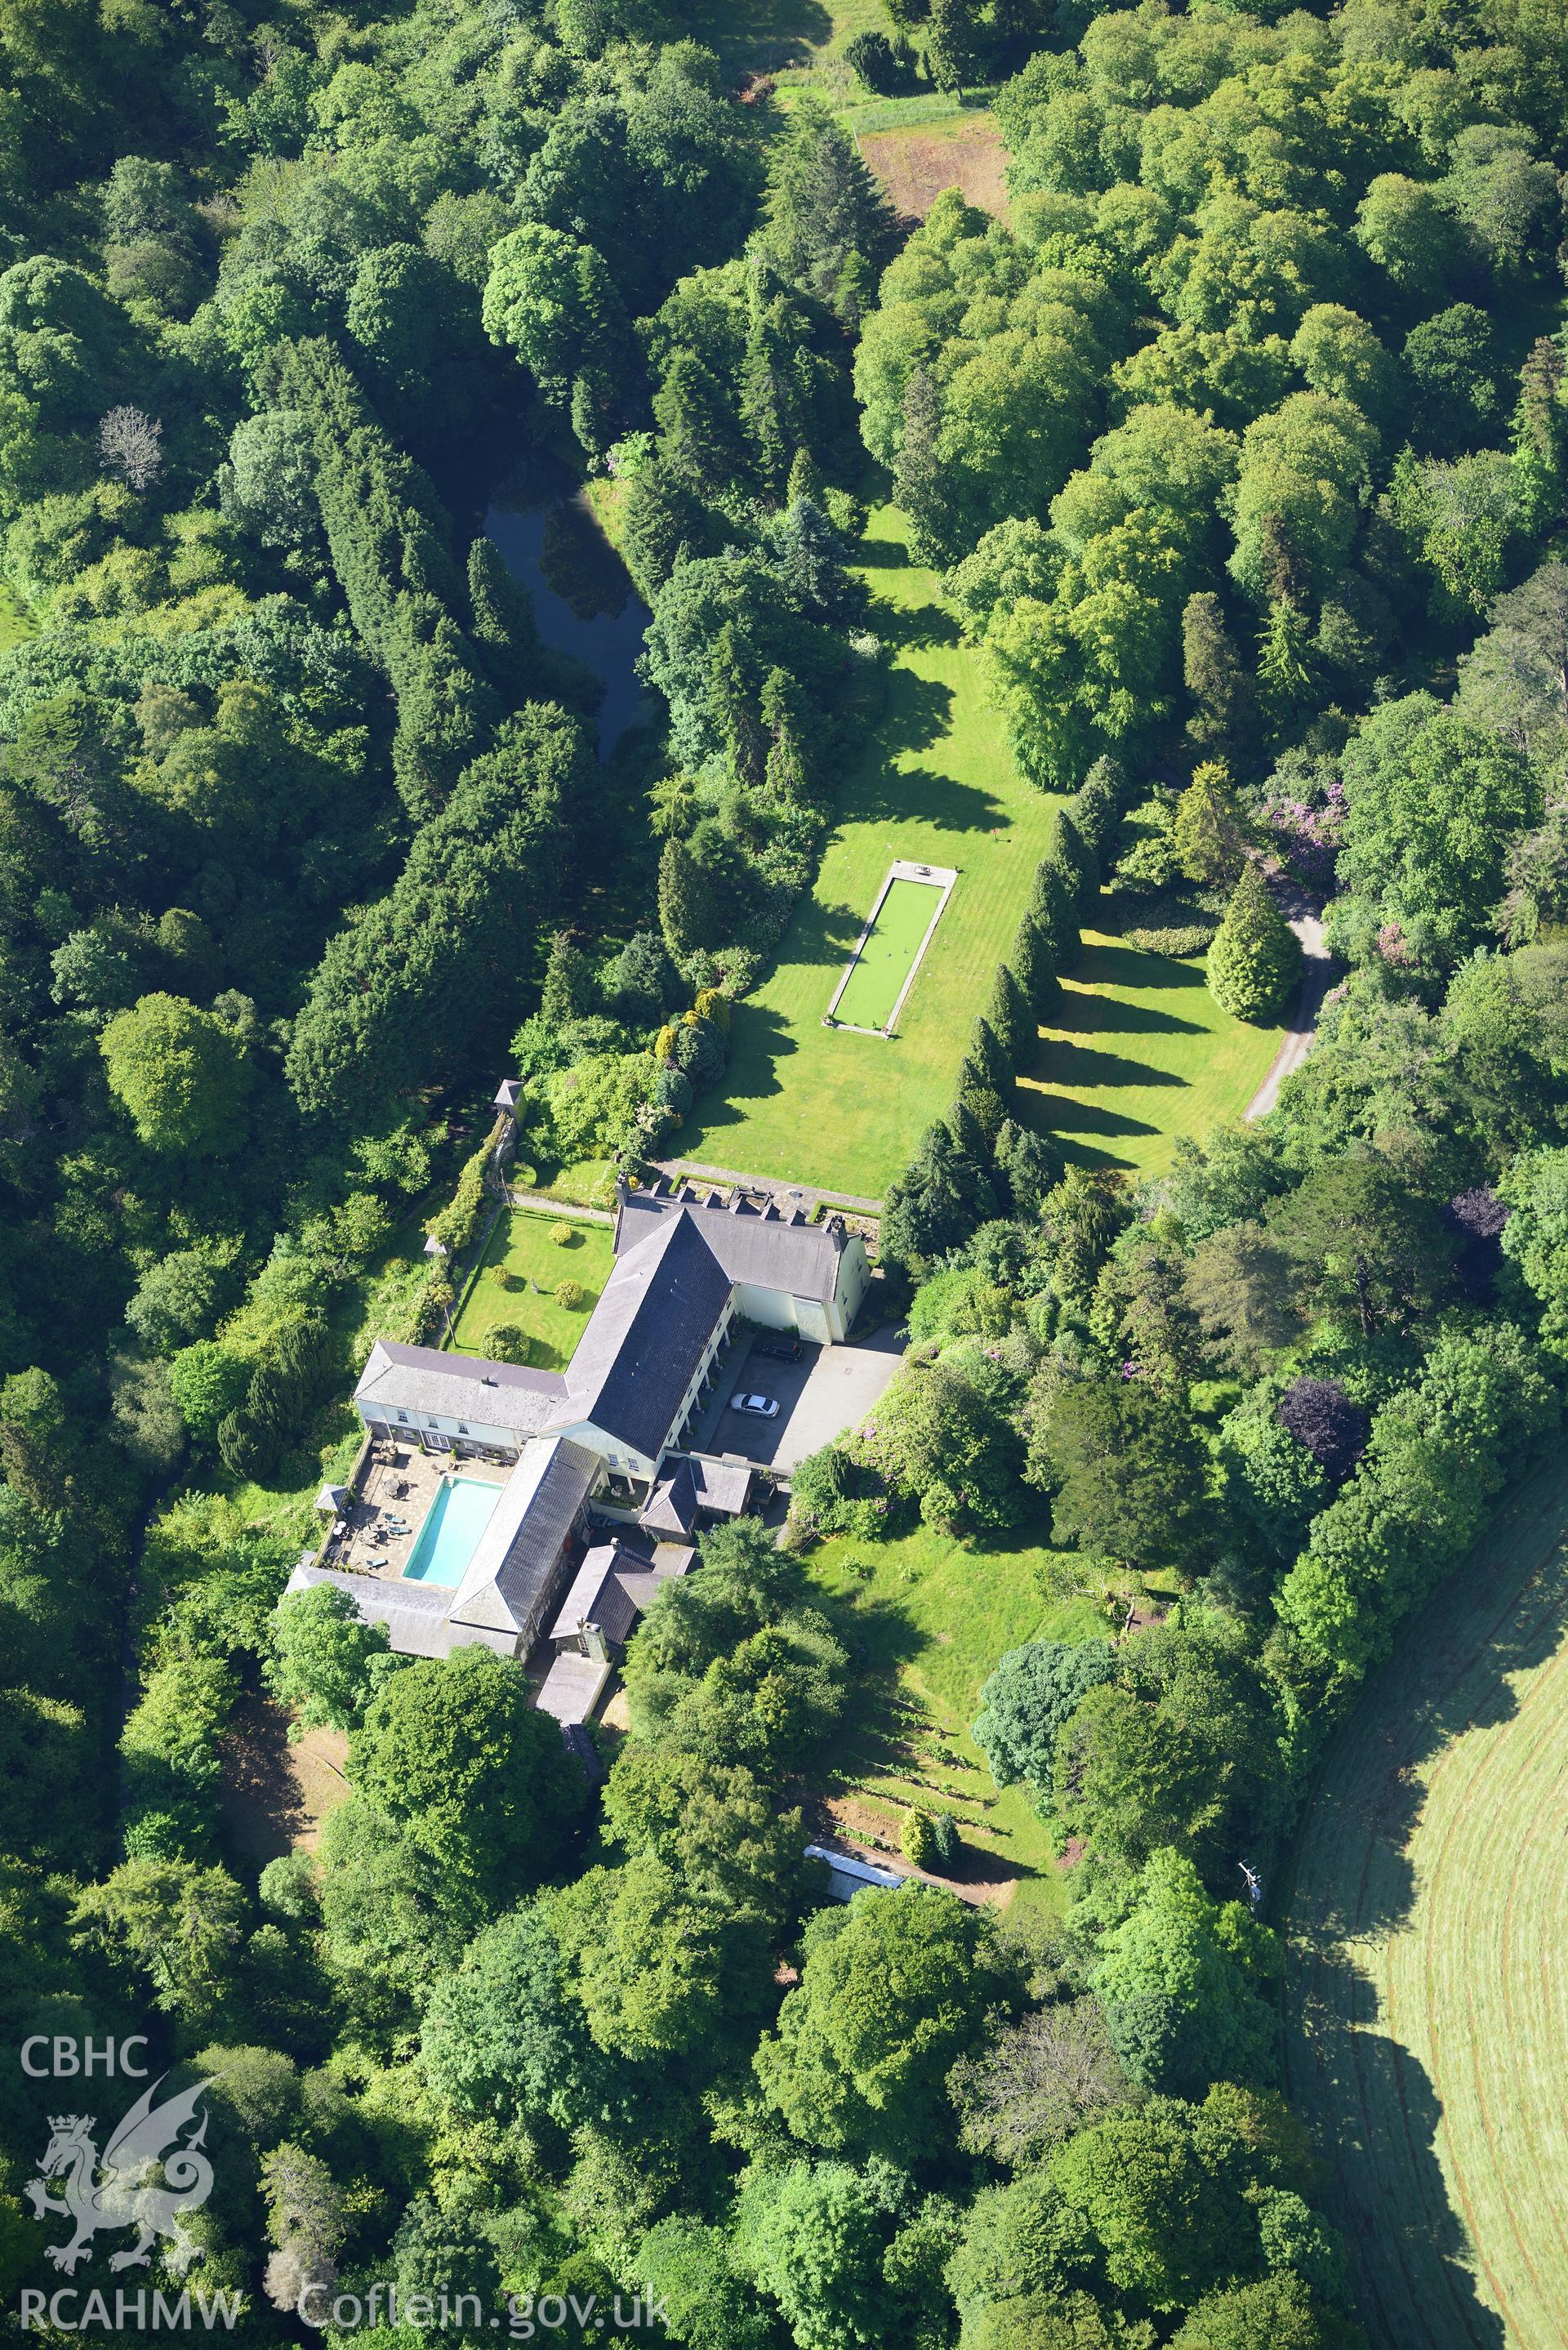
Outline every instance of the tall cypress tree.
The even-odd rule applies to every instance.
[[[905,393],[902,442],[893,473],[893,501],[910,521],[911,549],[919,562],[945,566],[954,551],[953,520],[946,471],[937,453],[941,423],[940,395],[933,378],[923,367],[913,369]]]
[[[985,1084],[1005,1098],[1011,1089],[1014,1074],[1014,1063],[986,1015],[978,1014],[971,1026],[968,1060],[975,1065]]]
[[[1059,966],[1053,949],[1037,922],[1026,912],[1021,920],[1009,953],[1009,963],[1021,992],[1035,1015],[1043,1015],[1057,990]]]
[[[709,879],[681,840],[672,837],[667,840],[659,862],[658,899],[660,928],[670,956],[678,964],[716,943],[718,937],[718,909]]]
[[[511,577],[494,543],[483,535],[472,543],[468,562],[469,601],[474,640],[489,677],[511,709],[529,699],[537,680],[540,643],[530,596],[527,589]]]
[[[733,622],[725,621],[716,640],[709,683],[710,705],[724,743],[727,763],[733,778],[747,790],[754,790],[763,779],[765,746],[759,717],[748,682],[741,642]]]
[[[1051,961],[1053,974],[1070,968],[1077,955],[1081,942],[1072,881],[1059,862],[1049,857],[1037,867],[1027,912]]]
[[[985,1014],[1013,1070],[1023,1067],[1033,1051],[1037,1032],[1033,1010],[1016,975],[1006,962],[999,963]]]

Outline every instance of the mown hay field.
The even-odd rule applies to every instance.
[[[1297,1847],[1289,1918],[1286,2086],[1332,2167],[1332,2210],[1350,2240],[1356,2300],[1377,2350],[1560,2350],[1568,2338],[1568,1462],[1559,1461],[1527,1483],[1455,1580],[1402,1636],[1397,1658],[1372,1687],[1332,1749]]]

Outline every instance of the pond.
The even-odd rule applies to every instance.
[[[628,728],[649,713],[650,699],[634,671],[650,615],[635,590],[623,563],[603,533],[586,494],[582,491],[546,504],[493,503],[485,513],[483,530],[497,547],[510,573],[530,591],[540,638],[551,649],[573,656],[590,669],[605,689],[597,717],[599,755],[605,757]]]

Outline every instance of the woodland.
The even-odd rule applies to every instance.
[[[901,220],[826,107],[726,71],[677,0],[0,0],[0,1997],[7,2039],[146,2031],[175,2083],[207,2077],[213,2193],[188,2224],[247,2345],[299,2340],[310,2287],[559,2309],[563,2342],[647,2338],[577,2310],[652,2293],[677,2350],[1353,2350],[1365,2344],[1317,2146],[1281,2095],[1277,1882],[1329,1736],[1561,1421],[1568,1374],[1568,416],[1563,319],[1568,21],[1546,0],[1351,0],[1336,12],[898,0],[867,71],[988,88],[1010,155],[1004,220],[949,195]],[[453,1295],[417,1243],[474,1239],[494,1082],[516,1074],[524,1163],[645,1170],[724,1077],[731,1027],[816,869],[844,763],[879,706],[887,650],[854,557],[870,504],[892,498],[980,657],[1019,774],[1060,804],[1025,913],[983,1002],[951,1007],[967,1044],[951,1105],[888,1192],[878,1261],[910,1348],[873,1419],[797,1472],[785,1540],[742,1522],[649,1611],[627,1659],[628,1726],[591,1788],[513,1659],[408,1662],[324,1590],[279,1603],[341,1404],[373,1336],[433,1339]],[[831,1907],[804,1851],[824,1742],[865,1698],[854,1620],[810,1580],[813,1544],[846,1531],[867,1548],[918,1523],[981,1547],[1030,1532],[1154,1619],[998,1657],[974,1728],[999,1786],[1023,1784],[1057,1841],[1069,1891],[1059,1922],[961,1898],[951,1821],[912,1814],[909,1886]],[[1246,1020],[1277,1017],[1298,975],[1282,890],[1315,892],[1341,971],[1314,1050],[1266,1120],[1179,1144],[1171,1173],[1139,1183],[1064,1152],[1018,1085],[1084,930],[1107,908]],[[479,521],[499,474],[520,463],[591,487],[647,607],[648,718],[597,757],[595,680],[550,647]],[[311,1847],[247,1862],[222,1809],[228,1725],[256,1692],[346,1737],[348,1792]],[[0,2066],[0,2303],[54,2275],[24,2191],[67,2089]],[[331,2347],[415,2339],[409,2321],[325,2330]]]

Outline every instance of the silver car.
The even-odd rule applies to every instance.
[[[770,1419],[777,1416],[780,1409],[777,1401],[754,1393],[744,1395],[736,1394],[731,1399],[730,1409]]]

